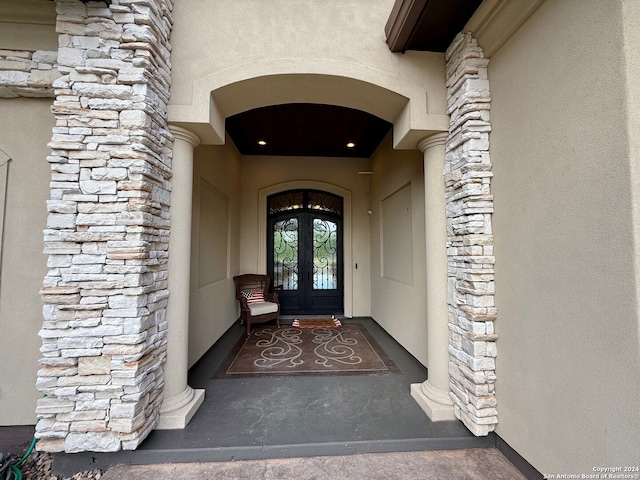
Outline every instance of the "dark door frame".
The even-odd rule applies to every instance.
[[[344,314],[344,237],[343,233],[344,199],[337,194],[314,189],[295,189],[270,195],[267,199],[267,266],[267,273],[271,276],[274,289],[280,293],[281,307],[284,314]],[[294,277],[291,283],[294,288],[288,289],[286,277],[274,271],[274,227],[279,224],[293,228],[291,237],[292,243],[287,246],[291,271]],[[334,258],[335,270],[325,269],[319,264],[322,258]],[[316,226],[321,226],[335,225],[334,234],[322,236],[322,228],[316,231]],[[271,204],[271,199],[283,202],[274,210]],[[323,288],[318,285],[326,281],[333,288]],[[282,235],[286,236],[286,230],[282,230]]]
[[[259,273],[267,274],[267,197],[276,193],[296,189],[311,189],[329,192],[343,198],[343,240],[344,270],[343,274],[344,284],[344,315],[349,318],[353,316],[354,298],[354,262],[353,239],[352,191],[328,182],[312,180],[293,180],[267,186],[258,190],[258,201],[256,214],[258,223],[255,238],[257,259],[256,268]]]

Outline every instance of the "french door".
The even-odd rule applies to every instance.
[[[298,190],[279,193],[268,198],[268,273],[272,279],[274,290],[278,292],[282,314],[343,314],[343,295],[342,198],[329,193],[312,190]]]

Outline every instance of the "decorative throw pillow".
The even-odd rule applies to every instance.
[[[260,290],[255,290],[251,292],[251,296],[247,298],[247,304],[262,303],[264,303],[264,296],[262,291]]]

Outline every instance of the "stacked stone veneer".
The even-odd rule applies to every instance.
[[[54,97],[53,82],[60,76],[57,66],[57,51],[45,51],[41,50],[33,51],[0,50],[0,98],[37,97]]]
[[[455,414],[475,435],[485,435],[494,430],[497,420],[496,400],[494,391],[496,344],[497,336],[494,332],[496,309],[494,305],[494,259],[491,217],[493,210],[493,199],[490,191],[491,165],[489,154],[489,133],[491,129],[489,121],[490,99],[487,71],[488,59],[484,59],[482,50],[471,35],[462,33],[454,41],[446,53],[446,70],[450,132],[446,143],[445,170],[447,229],[449,329],[450,383]]]
[[[135,448],[157,424],[164,382],[163,367],[166,355],[166,334],[167,274],[172,136],[167,129],[166,114],[170,82],[170,59],[171,0],[118,0],[84,3],[77,0],[57,0],[58,67],[61,77],[54,82],[55,98],[52,109],[56,121],[50,144],[51,190],[44,241],[49,269],[41,293],[44,304],[40,368],[36,387],[47,396],[38,401],[36,434],[40,451],[112,451]]]

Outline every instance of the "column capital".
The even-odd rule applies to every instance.
[[[446,141],[448,137],[448,132],[439,132],[425,138],[418,142],[418,147],[423,153],[427,150],[436,146],[445,145]]]
[[[187,142],[191,144],[194,148],[201,143],[199,136],[191,131],[182,127],[175,125],[169,125],[168,130],[173,134],[174,138],[182,140]]]

